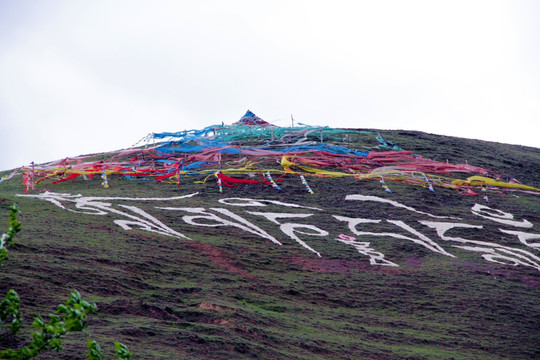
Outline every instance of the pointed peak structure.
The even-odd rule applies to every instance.
[[[259,126],[268,127],[275,126],[260,118],[251,111],[248,109],[241,119],[231,125],[257,126]]]

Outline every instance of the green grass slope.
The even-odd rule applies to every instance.
[[[86,339],[97,340],[111,359],[115,340],[126,344],[136,359],[527,359],[540,358],[540,271],[534,267],[540,252],[540,195],[506,191],[489,191],[489,204],[479,196],[462,196],[452,189],[436,188],[435,193],[406,183],[388,182],[393,194],[385,194],[377,180],[307,178],[315,194],[310,195],[297,178],[285,179],[282,192],[261,184],[244,184],[220,193],[214,181],[198,184],[188,179],[179,185],[110,177],[108,190],[101,187],[98,179],[55,184],[41,183],[32,195],[45,195],[45,191],[86,197],[87,202],[76,207],[75,198],[56,198],[56,202],[25,196],[19,177],[0,183],[0,207],[5,231],[9,204],[19,204],[23,229],[0,271],[0,296],[12,288],[19,293],[26,326],[16,339],[1,332],[0,348],[22,346],[32,330],[30,324],[34,316],[50,314],[76,288],[86,300],[96,303],[99,311],[90,316],[88,331],[67,336],[63,353],[42,355],[41,359],[86,359]],[[525,184],[540,188],[540,149],[434,135],[408,131],[385,131],[383,135],[402,147],[434,160],[475,165],[511,175]],[[427,223],[458,223],[462,225],[447,231],[446,236],[474,241],[466,243],[441,238]],[[396,266],[372,265],[366,248],[379,255]],[[345,200],[347,195],[376,196],[380,201]],[[356,225],[357,236],[341,218],[365,219]],[[356,247],[339,240],[340,234],[356,237]],[[489,206],[491,210],[472,212],[474,204]],[[377,143],[356,143],[350,147],[374,147]],[[529,234],[524,242],[520,242],[517,233]],[[409,208],[401,207],[381,200],[391,200]],[[258,199],[258,203],[230,198]],[[189,198],[166,199],[197,193]]]

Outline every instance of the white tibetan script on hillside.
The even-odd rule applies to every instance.
[[[206,208],[182,206],[182,202],[194,197],[199,193],[162,198],[95,197],[49,192],[38,194],[17,194],[17,196],[39,199],[49,202],[65,210],[75,213],[112,217],[115,224],[126,230],[136,229],[187,240],[191,237],[174,229],[180,227],[188,233],[198,227],[213,227],[234,228],[269,241],[278,246],[290,240],[320,257],[324,255],[309,239],[315,237],[333,242],[337,246],[346,246],[367,257],[372,265],[399,267],[399,265],[385,258],[384,254],[377,250],[373,240],[377,238],[396,239],[410,242],[443,256],[456,257],[451,251],[443,246],[479,253],[485,260],[506,265],[531,267],[540,271],[540,258],[531,251],[540,250],[540,234],[529,232],[534,225],[526,220],[515,220],[513,215],[484,205],[475,204],[470,212],[489,223],[497,223],[500,234],[504,234],[528,249],[502,245],[496,242],[462,238],[448,233],[458,229],[474,229],[481,238],[484,226],[450,221],[462,219],[445,216],[439,216],[417,210],[399,202],[378,197],[355,194],[346,196],[345,201],[375,202],[429,218],[413,222],[421,225],[423,232],[399,219],[377,219],[327,214],[323,209],[272,200],[243,198],[224,198],[218,200],[216,206]],[[140,206],[130,205],[142,202],[160,204],[151,208],[176,214],[185,225],[164,223]],[[326,217],[328,221],[338,222],[332,229],[340,228],[342,233],[331,234],[323,228],[320,221],[315,221],[315,215]],[[374,231],[373,227],[380,230],[382,224],[393,231]],[[437,241],[424,233],[434,233]],[[273,211],[263,211],[270,206]],[[172,203],[176,206],[163,206]]]

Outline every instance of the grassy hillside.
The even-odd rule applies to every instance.
[[[133,181],[111,175],[108,189],[101,188],[99,179],[41,183],[26,197],[19,176],[0,184],[0,207],[6,230],[8,206],[15,202],[20,206],[23,229],[0,272],[0,296],[13,287],[20,295],[26,326],[16,339],[1,333],[0,348],[21,346],[32,329],[29,324],[36,315],[51,313],[75,289],[98,306],[86,333],[68,335],[64,352],[44,355],[42,359],[85,359],[85,340],[95,339],[112,359],[113,341],[125,343],[137,359],[524,359],[540,358],[540,287],[540,195],[499,189],[488,189],[489,204],[479,196],[464,196],[452,189],[436,187],[435,192],[403,182],[386,182],[393,193],[386,193],[376,179],[307,177],[314,194],[309,194],[297,176],[286,175],[279,191],[265,184],[239,184],[220,193],[214,180],[201,184],[189,179],[179,184]],[[472,164],[512,176],[526,184],[540,188],[540,149],[406,131],[386,131],[381,134],[403,148],[441,162]],[[378,142],[368,136],[347,142],[348,147],[374,150]],[[442,236],[435,229],[443,223],[454,223]]]

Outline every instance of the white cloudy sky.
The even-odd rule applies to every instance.
[[[277,0],[272,1],[238,0],[157,1],[115,0],[0,0],[0,169],[10,169],[34,161],[38,163],[76,155],[114,150],[131,146],[148,133],[189,129],[237,121],[248,108],[266,120],[282,126],[290,125],[291,113],[298,122],[336,127],[406,129],[540,147],[540,0],[443,1]]]

